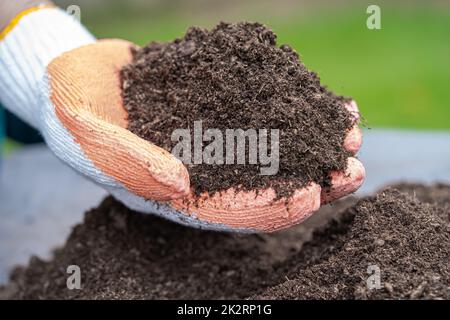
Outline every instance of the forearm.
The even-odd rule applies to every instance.
[[[52,2],[47,0],[15,0],[13,1],[9,0],[0,0],[0,32],[4,30],[8,26],[9,22],[15,18],[18,14],[26,10],[42,5],[52,5]]]

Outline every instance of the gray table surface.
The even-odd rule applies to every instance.
[[[2,159],[0,169],[0,283],[7,281],[8,273],[12,266],[26,263],[31,255],[37,255],[43,258],[48,258],[53,248],[63,244],[72,227],[82,219],[84,211],[97,205],[106,194],[102,189],[80,176],[55,158],[45,146],[35,146],[21,149]],[[366,168],[367,177],[363,186],[357,193],[361,195],[370,193],[383,186],[390,183],[403,181],[429,183],[440,182],[450,183],[450,132],[422,132],[379,130],[366,130],[364,134],[364,143],[359,155]]]

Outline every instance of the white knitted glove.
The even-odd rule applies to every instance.
[[[61,122],[56,113],[55,107],[50,99],[51,95],[47,67],[50,62],[64,53],[85,45],[96,43],[96,39],[74,18],[61,9],[54,7],[42,7],[29,10],[20,14],[7,29],[0,40],[0,102],[9,110],[40,131],[51,150],[63,161],[110,192],[129,207],[139,211],[156,213],[170,219],[188,224],[199,224],[197,219],[188,217],[164,205],[145,199],[167,200],[185,195],[189,188],[189,178],[183,164],[168,153],[162,155],[164,162],[175,164],[174,172],[161,173],[169,185],[173,179],[173,186],[178,192],[164,193],[166,186],[144,180],[147,176],[136,173],[143,168],[136,168],[136,163],[129,163],[127,167],[117,167],[115,172],[106,173],[97,166],[81,147],[77,139]],[[148,175],[159,169],[150,167],[155,163],[145,163],[151,168],[145,168]],[[145,145],[141,146],[143,157],[151,144],[141,141]],[[63,95],[69,95],[72,88],[61,90]],[[119,180],[125,176],[128,183],[127,187]],[[107,154],[97,162],[108,162]],[[113,128],[111,135],[123,128]],[[130,132],[124,134],[133,135],[132,139],[139,139]],[[164,163],[162,167],[171,168]],[[176,172],[180,167],[183,172]],[[76,118],[84,116],[80,113]],[[134,150],[124,150],[129,153]],[[113,168],[112,164],[106,164]]]

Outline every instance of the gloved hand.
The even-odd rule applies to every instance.
[[[315,183],[297,191],[288,199],[275,200],[275,190],[269,189],[259,193],[229,190],[210,196],[195,197],[189,187],[189,176],[183,164],[168,152],[140,138],[127,130],[127,113],[122,103],[119,69],[131,61],[130,49],[134,44],[121,40],[108,40],[96,41],[92,35],[74,19],[61,10],[53,7],[33,7],[14,18],[0,38],[0,100],[6,107],[40,131],[49,147],[57,156],[76,170],[106,189],[115,197],[132,209],[156,214],[180,223],[201,228],[245,232],[274,231],[302,221],[319,208],[321,204],[341,197],[356,190],[361,184],[365,175],[363,165],[354,158],[349,158],[347,171],[332,173],[332,188],[325,190]],[[354,153],[359,150],[361,143],[361,133],[357,124],[359,116],[356,103],[347,106],[355,116],[355,125],[345,140],[345,147]]]

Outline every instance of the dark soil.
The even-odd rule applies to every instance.
[[[416,196],[407,196],[394,189],[387,189],[373,197],[361,200],[358,204],[345,212],[337,222],[332,222],[325,228],[315,234],[314,241],[305,245],[304,249],[286,265],[283,272],[289,280],[268,289],[253,298],[272,299],[415,299],[423,298],[430,299],[450,299],[450,248],[449,219],[450,187],[438,186],[434,189],[446,192],[446,205],[441,207],[420,202],[417,197],[424,196],[424,200],[434,200],[434,195],[439,195],[439,191],[430,190],[420,187]],[[368,270],[368,266],[377,266],[382,286],[378,289],[368,289],[367,278],[374,273]],[[413,191],[416,189],[412,186],[407,188]]]
[[[0,298],[112,298],[116,299],[187,298],[244,298],[295,299],[316,298],[335,299],[410,298],[450,298],[449,236],[450,186],[439,185],[432,187],[401,185],[401,189],[411,195],[390,188],[380,192],[375,196],[358,200],[350,197],[331,206],[326,206],[302,225],[271,234],[257,235],[241,235],[204,231],[184,227],[153,216],[130,211],[112,198],[108,198],[97,208],[86,213],[84,223],[75,227],[64,247],[57,250],[51,262],[33,257],[28,266],[15,268],[9,285],[0,290]],[[66,289],[67,265],[77,264],[82,270],[82,290],[71,290]],[[366,285],[368,265],[377,265],[380,270],[382,288],[369,290]]]
[[[188,30],[183,38],[167,43],[152,43],[133,52],[133,62],[122,70],[124,104],[129,113],[129,130],[141,137],[170,151],[177,143],[170,140],[174,129],[189,129],[193,138],[193,122],[202,120],[203,129],[219,129],[225,136],[225,129],[280,129],[280,164],[278,173],[274,176],[260,175],[260,164],[250,164],[236,164],[220,165],[216,164],[187,164],[193,189],[198,194],[205,191],[211,194],[232,187],[247,189],[274,187],[280,197],[288,195],[295,189],[313,181],[328,187],[330,171],[345,169],[348,152],[342,147],[345,135],[352,125],[351,115],[344,107],[345,99],[332,93],[321,85],[319,77],[304,66],[296,52],[287,45],[277,46],[275,33],[259,23],[245,23],[233,24],[221,23],[210,31],[193,27]]]

